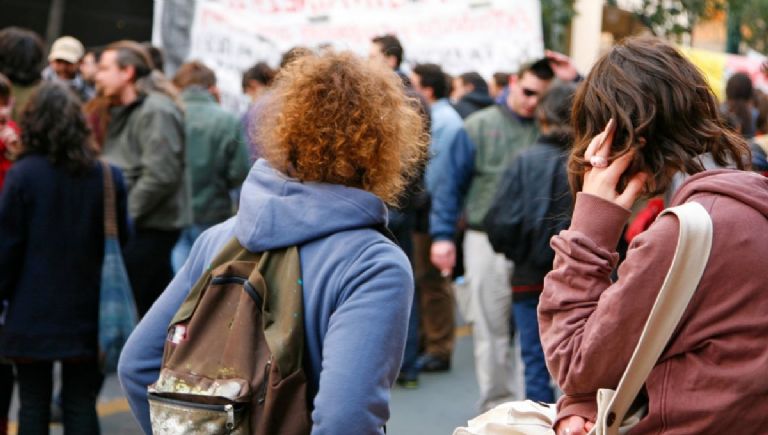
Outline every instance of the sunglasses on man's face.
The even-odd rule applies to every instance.
[[[526,88],[522,88],[522,92],[524,96],[529,97],[539,96],[539,92],[531,89]]]

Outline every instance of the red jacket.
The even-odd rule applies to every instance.
[[[5,143],[0,136],[0,192],[3,186],[6,174],[13,162],[8,158],[8,151]],[[17,135],[21,133],[16,123],[8,119],[7,125],[16,132]]]
[[[703,205],[712,217],[714,234],[711,255],[699,286],[677,329],[646,383],[650,413],[629,433],[636,434],[756,434],[768,431],[768,322],[768,179],[754,173],[730,170],[716,170],[697,174],[685,182],[674,198],[672,206],[693,200]],[[580,415],[594,421],[596,413],[595,392],[600,388],[616,388],[633,351],[672,260],[678,235],[678,223],[674,216],[664,215],[634,239],[618,272],[618,280],[611,283],[611,272],[619,257],[615,248],[630,211],[592,195],[580,193],[577,198],[571,227],[551,240],[556,253],[554,269],[546,278],[539,308],[541,336],[548,366],[566,395],[559,402],[559,416]]]

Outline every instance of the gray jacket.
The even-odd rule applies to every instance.
[[[132,104],[112,108],[110,112],[111,117],[103,150],[104,157],[111,163],[122,169],[128,192],[128,210],[135,227],[141,229],[172,230],[179,229],[189,224],[190,214],[184,174],[184,129],[182,112],[170,98],[157,92],[141,96]]]

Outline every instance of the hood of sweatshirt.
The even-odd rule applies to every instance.
[[[342,231],[376,226],[387,222],[387,210],[382,200],[370,192],[339,185],[301,181],[291,178],[272,168],[265,160],[261,159],[253,165],[242,187],[239,210],[235,219],[235,234],[241,244],[250,251],[257,252],[303,244]]]
[[[478,91],[474,91],[464,95],[460,100],[468,102],[476,106],[483,108],[494,104],[494,100],[487,92],[485,93]]]
[[[726,169],[719,169],[698,173],[685,181],[673,198],[671,205],[678,205],[684,203],[691,197],[699,193],[706,193],[726,196],[736,200],[756,210],[768,218],[768,178],[752,172]]]

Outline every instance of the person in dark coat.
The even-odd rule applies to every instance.
[[[568,228],[572,204],[567,175],[567,156],[572,140],[570,123],[572,103],[576,86],[571,83],[554,85],[542,97],[535,111],[541,134],[535,143],[519,152],[502,176],[494,199],[484,221],[489,240],[496,252],[502,253],[515,264],[511,282],[513,293],[513,307],[515,327],[519,334],[525,379],[526,399],[549,403],[554,402],[554,395],[545,361],[538,330],[537,307],[546,274],[552,270],[552,262],[555,254],[549,243],[551,237]]]
[[[454,109],[458,112],[462,119],[466,119],[470,115],[477,111],[485,108],[494,104],[494,99],[490,96],[487,82],[476,72],[467,72],[456,78],[456,86],[459,97],[457,102],[454,105]]]
[[[48,434],[52,388],[52,368],[55,361],[62,361],[62,396],[63,422],[66,433],[99,434],[99,427],[95,404],[102,380],[97,360],[98,313],[101,272],[104,248],[104,200],[102,166],[97,162],[80,102],[63,84],[45,82],[31,97],[21,119],[23,153],[8,173],[0,197],[0,298],[3,302],[2,325],[0,329],[0,357],[12,360],[16,364],[20,393],[19,434]],[[113,167],[112,174],[116,194],[118,225],[123,241],[126,233],[126,196],[122,176]]]

